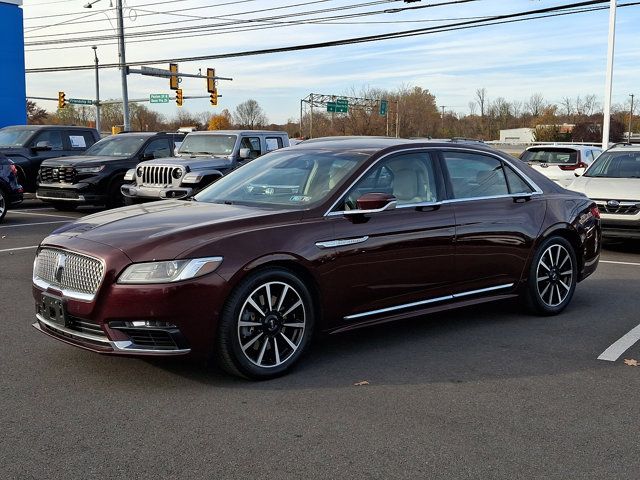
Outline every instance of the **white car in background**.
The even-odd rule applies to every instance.
[[[565,188],[572,183],[575,178],[574,171],[579,168],[586,168],[590,166],[598,156],[602,153],[602,149],[593,146],[577,145],[538,145],[527,148],[521,155],[520,159],[526,162],[533,168]]]
[[[640,239],[640,145],[615,145],[600,155],[596,161],[585,171],[580,170],[574,171],[575,175],[582,175],[575,179],[568,189],[583,193],[596,202],[601,214],[603,236],[608,237],[631,238]]]

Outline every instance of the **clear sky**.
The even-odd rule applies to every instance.
[[[604,94],[609,10],[397,39],[312,50],[180,64],[180,71],[196,73],[199,68],[215,67],[218,75],[235,79],[218,85],[222,97],[217,108],[210,107],[207,99],[187,101],[184,108],[193,112],[231,110],[239,103],[253,97],[263,107],[270,121],[279,123],[298,118],[300,99],[311,93],[342,94],[365,87],[395,89],[401,86],[419,86],[430,90],[447,109],[465,113],[476,89],[484,86],[490,99],[501,96],[509,100],[526,100],[532,93],[541,92],[548,101],[558,102],[565,96],[596,94],[601,102]],[[407,4],[401,1],[287,0],[126,0],[125,31],[129,33],[178,28],[169,38],[163,37],[137,37],[127,39],[127,61],[137,61],[205,55],[311,43],[439,25],[473,17],[483,17],[571,3],[576,0],[479,0],[444,6],[394,12],[388,10],[441,3],[446,0],[428,0]],[[24,0],[26,43],[58,41],[78,37],[94,38],[83,43],[25,46],[27,68],[87,64],[93,63],[92,44],[97,44],[101,63],[118,62],[115,40],[94,37],[114,35],[115,13],[108,0],[101,0],[90,9],[82,8],[88,0]],[[614,82],[614,103],[626,102],[630,93],[640,94],[640,5],[618,9]],[[55,97],[60,89],[73,98],[94,98],[94,71],[27,74],[27,95]],[[167,79],[129,75],[130,98],[146,97],[151,93],[170,93]],[[101,98],[120,98],[119,71],[101,70]],[[205,80],[185,78],[182,84],[185,95],[206,95]],[[316,18],[368,13],[376,13],[295,25],[281,24]],[[165,114],[174,115],[178,108],[172,103],[165,106],[151,106]],[[185,31],[196,26],[207,26],[218,31]],[[54,102],[38,102],[53,111]],[[301,13],[332,9],[308,16]],[[264,17],[280,17],[265,22]],[[620,6],[632,0],[620,0]]]

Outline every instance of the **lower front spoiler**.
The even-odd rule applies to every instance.
[[[37,330],[55,339],[74,346],[95,352],[100,353],[120,355],[143,356],[166,356],[185,355],[190,353],[191,349],[187,348],[183,349],[161,349],[139,348],[132,342],[127,340],[113,341],[104,336],[94,335],[75,331],[51,322],[47,320],[39,314],[35,314],[38,321],[31,325]]]
[[[121,186],[121,193],[126,197],[134,199],[153,199],[155,200],[160,199],[164,200],[169,199],[182,199],[187,198],[193,194],[193,189],[188,187],[148,188],[140,187],[130,184],[125,184]]]

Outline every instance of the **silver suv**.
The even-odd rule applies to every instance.
[[[289,146],[289,139],[287,133],[281,131],[225,130],[221,131],[193,132],[188,134],[178,149],[176,157],[141,162],[135,168],[128,171],[125,177],[125,184],[120,188],[128,204],[171,198],[186,198],[198,192],[232,170],[270,151]]]
[[[601,213],[603,236],[640,239],[640,145],[623,144],[612,147],[601,154],[591,166],[567,188],[583,193],[596,202]],[[577,169],[574,175],[579,175],[583,172]]]

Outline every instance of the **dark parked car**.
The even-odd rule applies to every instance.
[[[56,125],[52,126],[42,125],[29,125],[27,126],[11,126],[0,129],[0,152],[8,157],[16,164],[20,184],[29,192],[35,192],[38,170],[42,161],[47,159],[80,154],[100,139],[99,133],[94,128]]]
[[[23,187],[18,183],[17,174],[17,169],[13,162],[0,153],[0,221],[1,223],[6,214],[8,208],[13,205],[20,203],[23,199]]]
[[[337,332],[457,307],[520,296],[530,309],[544,315],[560,314],[570,302],[577,283],[595,271],[600,255],[600,219],[596,205],[584,195],[567,191],[512,157],[488,148],[470,145],[370,139],[333,141],[304,144],[267,154],[224,177],[188,201],[170,200],[95,214],[61,228],[44,240],[37,251],[33,278],[38,330],[65,342],[101,353],[138,355],[215,354],[226,371],[252,378],[266,378],[281,374],[298,361],[315,332]]]
[[[61,210],[71,210],[80,205],[105,205],[110,208],[124,205],[124,198],[120,190],[124,180],[125,173],[143,160],[166,158],[174,155],[175,144],[183,140],[185,133],[163,133],[145,132],[143,133],[124,133],[102,139],[80,156],[53,159],[44,161],[41,166],[38,177],[37,197]]]

